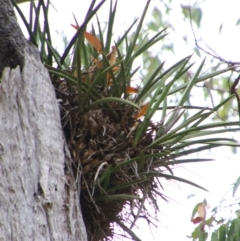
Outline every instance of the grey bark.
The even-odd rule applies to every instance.
[[[70,171],[70,155],[63,136],[58,105],[48,72],[44,67],[37,56],[37,50],[25,40],[17,24],[10,0],[0,0],[0,71],[1,75],[0,86],[0,241],[13,240],[26,241],[57,240],[72,240],[87,241],[85,226],[83,221],[79,204],[79,194],[76,189],[74,180]]]

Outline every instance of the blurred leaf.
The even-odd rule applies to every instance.
[[[239,18],[236,23],[236,26],[240,25],[240,18]]]
[[[187,198],[188,199],[194,198],[193,197],[197,194],[190,194],[192,195],[188,195]]]
[[[240,175],[234,184],[233,189],[233,195],[232,193],[233,197],[234,197],[238,188],[239,188],[240,182]]]
[[[201,23],[202,15],[202,9],[195,4],[192,6],[181,5],[182,11],[183,14],[185,18],[190,18],[198,27],[199,28]]]
[[[189,18],[189,14],[190,8],[189,6],[181,5],[182,11],[183,14],[185,18]]]
[[[195,7],[195,6],[190,9],[191,13],[192,20],[195,22],[199,29],[201,23],[202,15],[202,11],[200,7]]]
[[[218,240],[221,241],[225,241],[226,239],[226,229],[225,225],[221,225],[218,232]]]
[[[201,203],[196,204],[192,212],[191,221],[197,213],[198,212],[198,208],[201,204],[202,205],[203,202],[199,202]]]
[[[223,23],[222,23],[219,28],[219,33],[221,34],[223,26]]]
[[[235,213],[237,216],[237,218],[240,218],[240,210],[236,210]]]

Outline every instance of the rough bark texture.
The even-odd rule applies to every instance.
[[[59,110],[54,91],[48,73],[36,55],[37,51],[24,39],[12,11],[12,6],[8,0],[0,0],[0,72],[2,76],[0,86],[0,241],[13,240],[26,241],[57,240],[74,240],[87,241],[86,233],[79,205],[79,193],[77,193],[71,173],[66,178],[66,171],[70,161],[69,153],[65,143],[61,127]],[[5,13],[4,7],[8,9]],[[16,44],[20,43],[20,47]]]

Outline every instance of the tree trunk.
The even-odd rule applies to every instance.
[[[16,21],[10,0],[0,0],[0,101],[0,241],[13,240],[25,241],[32,240],[40,241],[44,240],[78,240],[83,241],[87,240],[85,226],[83,222],[79,201],[79,194],[69,167],[71,160],[64,138],[61,125],[59,109],[54,90],[48,72],[41,63],[36,49],[25,40]]]

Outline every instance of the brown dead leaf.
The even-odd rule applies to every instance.
[[[198,212],[198,216],[197,217],[192,219],[191,221],[195,224],[200,223],[202,223],[201,228],[202,231],[204,232],[205,223],[206,219],[206,205],[205,207],[204,203],[200,204],[199,204],[197,212]]]
[[[135,116],[136,119],[138,119],[145,115],[148,107],[149,105],[149,103],[148,103],[144,105],[143,105],[140,110],[139,110]]]
[[[133,87],[129,86],[127,88],[127,93],[130,94],[134,94],[138,93],[138,88]]]
[[[84,32],[84,36],[93,47],[99,52],[103,51],[102,50],[101,40],[100,42],[100,40],[90,33],[86,31]],[[77,30],[79,30],[79,27],[75,25],[71,24],[71,26]]]
[[[93,35],[89,33],[86,31],[84,32],[84,36],[95,49],[99,52],[103,51],[102,50],[102,48],[101,41]]]
[[[77,30],[79,30],[79,27],[75,25],[71,24],[70,25]]]
[[[115,46],[112,47],[112,52],[110,54],[109,64],[112,65],[116,63],[117,54],[117,50]]]

